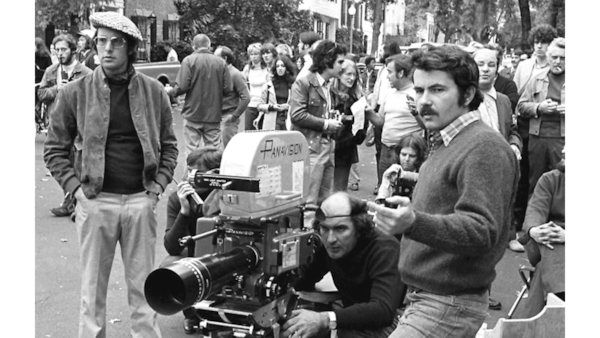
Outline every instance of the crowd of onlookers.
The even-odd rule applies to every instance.
[[[234,68],[235,54],[226,44],[213,47],[207,35],[198,33],[192,40],[193,53],[183,59],[174,87],[159,87],[157,82],[137,73],[132,66],[141,35],[133,23],[118,14],[98,13],[93,18],[99,30],[81,32],[77,41],[70,35],[57,35],[48,51],[42,40],[36,37],[36,121],[40,102],[47,104],[51,119],[44,155],[48,167],[65,192],[65,201],[51,212],[58,216],[74,215],[84,253],[84,281],[106,288],[106,280],[92,281],[98,274],[95,260],[104,245],[113,247],[118,240],[131,259],[123,261],[134,274],[153,267],[154,255],[136,249],[112,227],[105,242],[91,243],[91,238],[102,235],[85,227],[92,223],[117,223],[121,195],[140,211],[133,222],[157,222],[151,210],[173,176],[177,155],[176,141],[171,124],[171,105],[182,95],[183,139],[188,170],[210,171],[218,169],[222,151],[239,130],[296,130],[304,135],[309,146],[310,183],[305,202],[315,210],[305,212],[305,227],[329,231],[327,220],[334,207],[323,216],[322,204],[335,192],[359,189],[360,175],[357,163],[371,161],[360,156],[358,145],[376,146],[377,186],[373,187],[376,205],[369,205],[380,214],[375,223],[402,238],[401,222],[380,205],[399,210],[409,206],[416,189],[419,193],[415,208],[485,214],[482,218],[503,217],[489,222],[509,223],[508,241],[484,253],[496,260],[506,246],[515,251],[526,251],[534,266],[543,261],[544,252],[564,243],[565,39],[558,37],[555,28],[544,25],[532,29],[530,38],[535,50],[529,59],[512,51],[510,63],[504,63],[504,49],[496,44],[434,47],[427,44],[413,55],[402,53],[396,43],[386,44],[382,58],[347,53],[345,47],[311,32],[300,33],[297,50],[285,44],[253,43],[247,47],[248,63],[241,69]],[[215,202],[211,191],[196,191],[184,179],[169,200],[169,215],[164,245],[171,256],[194,256],[173,244],[182,235],[191,234],[196,218],[218,212],[211,203],[192,206],[188,197],[197,192],[205,200]],[[509,217],[497,206],[483,204],[491,210],[460,210],[466,206],[477,209],[479,194],[473,182],[485,181],[484,164],[477,162],[497,150],[499,158],[510,155],[501,165],[520,175],[513,188],[508,172],[505,186],[495,185],[504,195],[495,197],[500,205],[508,200]],[[137,330],[160,336],[154,317],[139,296]],[[83,312],[81,330],[103,330],[104,321],[95,321]],[[199,322],[193,313],[186,313],[185,332],[194,332]],[[491,281],[485,290],[485,306],[496,310],[502,305],[489,297]],[[437,225],[438,219],[413,219],[408,224]],[[482,144],[472,144],[454,135],[466,128],[472,140]],[[444,265],[450,276],[462,269],[456,261]],[[439,178],[430,160],[454,176]],[[550,291],[564,296],[564,276]],[[416,281],[407,284],[408,294],[423,292]],[[167,43],[168,61],[179,61],[176,51]],[[103,301],[89,292],[89,284],[83,291],[84,300]],[[448,190],[424,192],[422,188],[442,185]],[[448,75],[459,92],[447,89]],[[336,197],[340,205],[359,202]],[[138,235],[156,239],[156,235],[137,230]],[[488,168],[490,175],[499,175],[500,167]],[[449,239],[440,235],[439,243],[425,243],[434,247]],[[111,265],[105,262],[100,267],[109,275]],[[444,226],[461,223],[451,216]],[[481,270],[481,276],[493,279],[493,273]],[[441,261],[450,255],[430,253]],[[132,275],[127,287],[141,281]],[[448,251],[459,250],[461,244],[447,246]],[[481,296],[479,286],[467,290]],[[144,267],[134,262],[143,255]],[[338,247],[326,251],[333,258]],[[478,252],[485,243],[468,249]],[[472,261],[475,270],[485,265]],[[418,229],[408,233],[418,239]],[[554,267],[541,264],[545,272]],[[417,264],[400,259],[400,264]],[[454,114],[460,118],[444,121]],[[412,252],[423,253],[413,245]],[[467,227],[476,229],[477,221]],[[420,171],[428,163],[426,173]]]

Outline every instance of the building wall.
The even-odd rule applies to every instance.
[[[138,52],[138,59],[150,61],[150,53],[151,43],[153,39],[152,24],[149,18],[152,14],[156,17],[155,31],[154,36],[156,42],[164,41],[163,36],[165,21],[173,22],[179,20],[177,12],[172,0],[120,0],[124,1],[125,5],[123,14],[134,21],[138,26],[144,38],[145,42]],[[168,40],[176,40],[180,38],[179,26],[177,23],[174,34],[175,39],[171,38]]]
[[[323,29],[322,36],[331,40],[335,40],[335,36],[338,26],[339,28],[341,2],[343,0],[304,0],[302,4],[299,7],[300,10],[310,10],[313,14],[317,14],[318,19],[315,20],[313,24],[313,30],[318,32],[321,29]]]

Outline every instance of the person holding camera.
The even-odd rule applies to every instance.
[[[47,105],[47,112],[48,114],[53,110],[58,93],[62,90],[67,83],[83,77],[93,71],[78,61],[76,53],[77,48],[77,44],[71,35],[64,34],[58,36],[53,39],[53,43],[57,52],[59,63],[52,65],[46,69],[41,80],[38,92],[37,94],[41,102]],[[70,192],[66,191],[63,203],[59,206],[50,210],[52,214],[58,217],[70,216],[74,212],[75,206],[75,200]]]
[[[334,180],[333,191],[346,191],[348,184],[350,172],[352,165],[359,162],[358,151],[357,146],[361,144],[366,137],[366,130],[368,126],[368,122],[365,118],[364,126],[353,135],[354,116],[351,109],[352,105],[363,96],[363,90],[358,75],[356,64],[353,60],[346,59],[341,66],[342,70],[340,77],[333,80],[331,93],[332,91],[334,102],[334,109],[341,113],[342,125],[341,129],[337,134],[335,141],[335,159]]]
[[[145,279],[154,267],[157,220],[156,208],[160,197],[172,178],[178,157],[177,141],[173,131],[172,114],[168,97],[161,82],[135,71],[133,64],[136,59],[138,43],[143,41],[140,31],[130,19],[116,12],[98,12],[90,16],[90,23],[97,28],[95,40],[101,65],[78,81],[71,82],[59,90],[44,150],[44,160],[52,175],[63,188],[76,198],[75,221],[80,246],[81,280],[81,295],[79,337],[106,337],[106,303],[110,274],[117,245],[119,245],[124,268],[130,314],[131,335],[136,337],[161,338],[156,312],[148,305],[143,292]]]
[[[427,145],[423,137],[417,133],[412,133],[401,138],[394,148],[394,150],[399,159],[398,163],[391,165],[384,173],[382,177],[382,182],[376,200],[379,204],[384,204],[385,199],[392,196],[404,196],[412,199],[412,193],[418,179],[418,172],[426,157],[427,149]]]
[[[219,213],[218,196],[220,191],[209,188],[198,188],[189,183],[194,177],[188,177],[187,181],[177,183],[177,190],[169,196],[167,204],[167,219],[164,240],[164,247],[169,255],[162,262],[160,266],[166,266],[184,257],[195,257],[195,242],[191,242],[188,246],[182,247],[178,241],[183,237],[196,235],[196,225],[198,218],[205,216],[211,216]],[[202,173],[210,172],[220,168],[222,152],[219,148],[211,147],[204,147],[192,151],[187,158],[187,172],[189,176],[193,168]],[[199,319],[192,308],[183,310],[184,318],[184,331],[188,334],[196,333],[199,323]],[[192,194],[197,194],[202,203],[198,204]]]
[[[407,306],[397,328],[389,337],[395,338],[404,337],[438,336],[462,338],[474,337],[488,315],[488,291],[496,275],[495,266],[502,259],[508,241],[512,212],[519,176],[518,163],[513,151],[502,135],[482,122],[476,110],[483,100],[479,85],[479,67],[468,53],[455,46],[432,47],[428,52],[417,52],[411,57],[415,68],[413,77],[417,109],[427,129],[438,133],[441,137],[433,146],[427,159],[420,169],[419,180],[414,190],[412,199],[400,196],[387,197],[386,202],[398,206],[394,209],[368,201],[377,229],[387,234],[402,234],[399,267],[402,280],[409,287],[406,299]]]
[[[413,64],[410,56],[403,54],[399,54],[389,57],[386,61],[386,65],[388,78],[392,88],[388,92],[385,99],[379,109],[379,113],[375,113],[372,109],[366,110],[366,116],[374,126],[382,128],[381,140],[382,144],[381,149],[381,153],[378,165],[378,181],[382,180],[384,172],[393,164],[398,163],[398,156],[394,149],[395,146],[402,137],[409,134],[423,132],[423,125],[416,113],[412,101],[415,95],[412,79]]]
[[[346,48],[330,40],[322,40],[312,53],[313,63],[310,68],[310,73],[304,77],[298,77],[292,86],[290,104],[290,113],[292,125],[292,130],[297,130],[305,136],[309,146],[310,166],[310,175],[311,179],[306,204],[316,206],[330,194],[333,182],[334,168],[335,135],[342,126],[342,122],[332,116],[333,108],[329,84],[329,79],[339,77],[341,70],[341,66],[345,59]],[[306,227],[312,227],[314,212],[305,212],[305,223]]]
[[[341,297],[326,312],[317,312],[306,308],[293,310],[290,316],[282,326],[282,337],[299,338],[324,337],[332,330],[337,330],[339,337],[366,337],[387,338],[397,325],[399,314],[398,309],[402,301],[402,295],[397,285],[401,282],[397,266],[400,253],[400,246],[397,239],[374,230],[374,226],[365,201],[344,192],[336,192],[326,199],[317,211],[314,229],[320,234],[323,244],[316,252],[314,258],[308,263],[300,267],[298,280],[294,284],[295,291],[312,291],[325,274],[330,273]]]

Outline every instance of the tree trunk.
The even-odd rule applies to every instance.
[[[530,13],[529,0],[519,0],[519,5],[521,16],[521,24],[522,32],[521,47],[523,51],[530,49],[529,41],[529,33],[531,29],[531,20]]]
[[[374,4],[373,13],[374,18],[373,23],[372,47],[371,51],[371,55],[377,55],[378,48],[379,48],[378,44],[378,40],[380,33],[381,24],[383,23],[383,0],[376,0],[372,3]]]
[[[552,0],[550,4],[549,9],[550,12],[548,22],[552,27],[557,28],[558,21],[558,17],[559,5],[556,0]]]
[[[560,17],[560,22],[558,26],[559,29],[558,34],[563,37],[567,38],[567,0],[562,0],[562,5]]]
[[[483,42],[481,41],[483,38],[481,33],[484,27],[488,24],[489,0],[475,0],[474,10],[475,12],[475,19],[473,23],[473,30],[477,33],[479,40],[476,41]]]

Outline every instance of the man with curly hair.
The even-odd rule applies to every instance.
[[[546,73],[549,68],[549,63],[546,54],[549,43],[558,36],[556,31],[553,27],[544,24],[535,27],[530,33],[530,43],[534,45],[534,50],[530,58],[522,61],[517,66],[513,79],[517,87],[519,97],[523,94],[527,83],[541,73]],[[517,122],[519,134],[521,137],[523,145],[522,150],[522,160],[520,164],[521,174],[515,205],[516,224],[515,225],[517,230],[522,229],[522,224],[525,216],[525,212],[529,193],[535,186],[529,186],[529,173],[530,169],[529,156],[529,129],[530,119],[522,116],[517,108]]]

